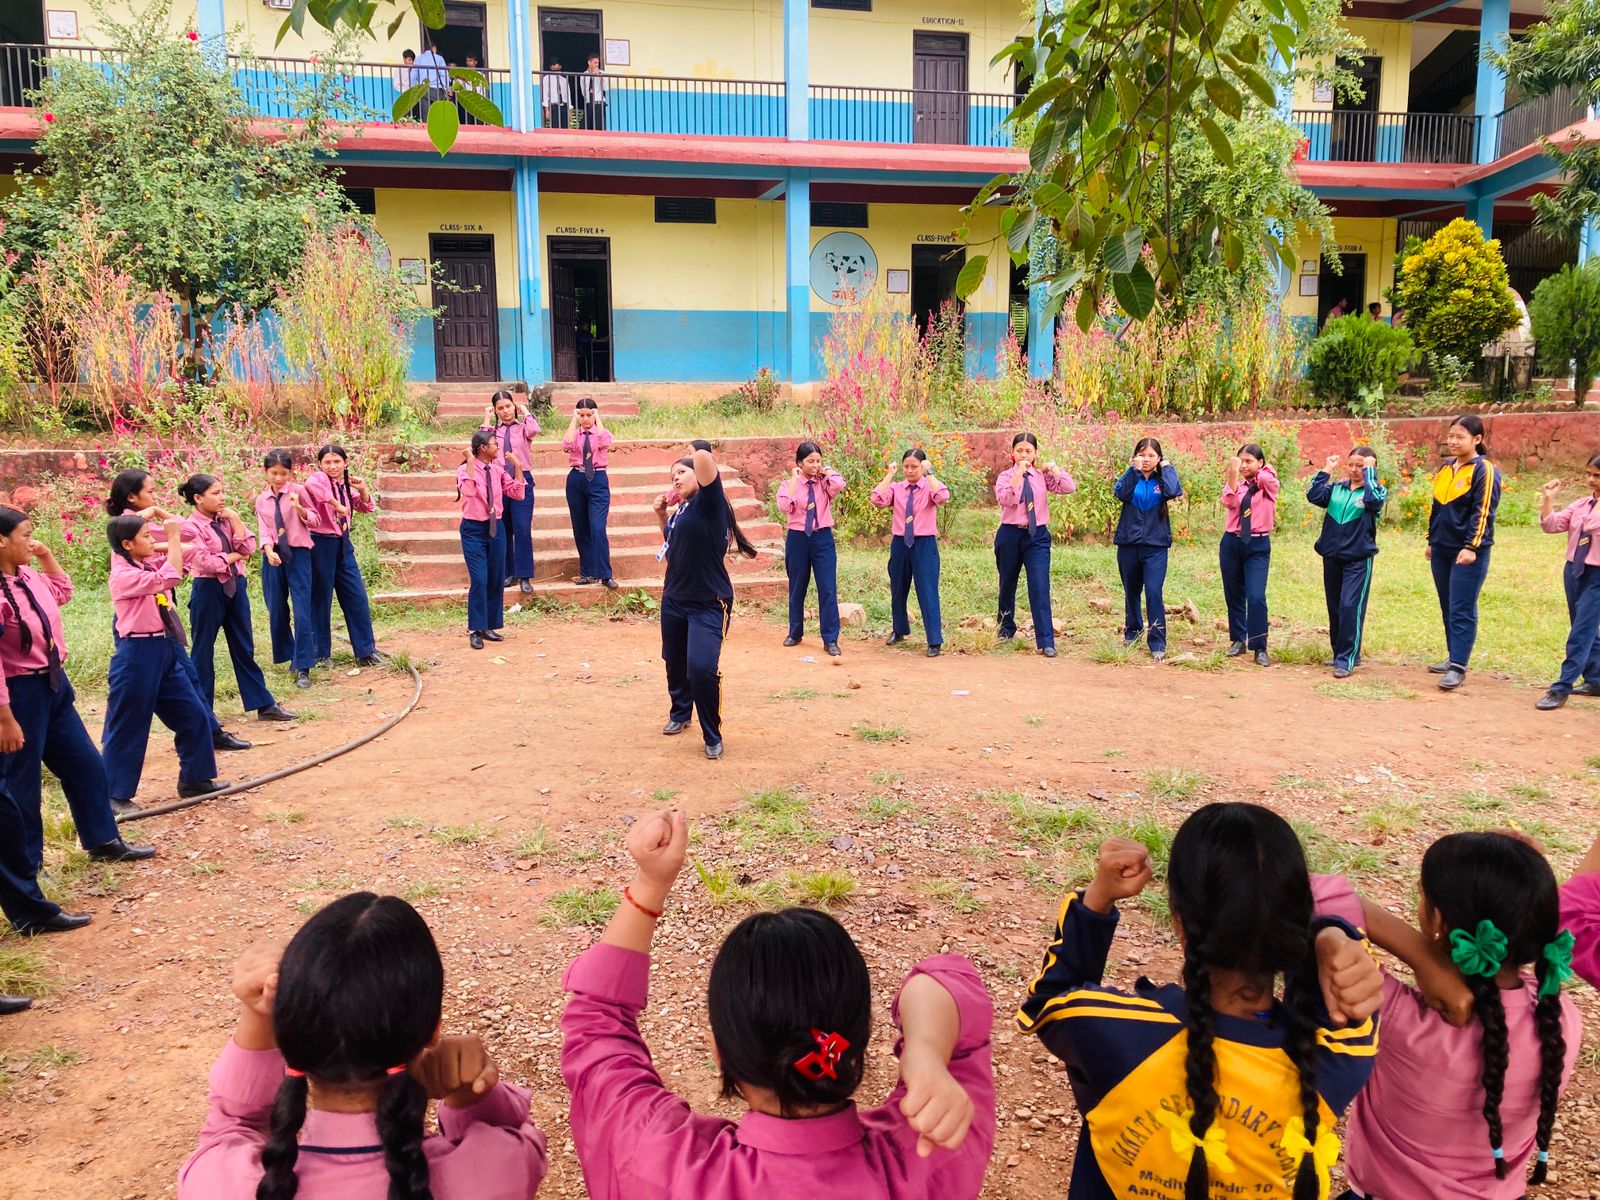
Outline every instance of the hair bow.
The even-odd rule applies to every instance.
[[[794,1067],[805,1077],[815,1082],[825,1078],[832,1080],[837,1078],[836,1068],[842,1056],[850,1047],[849,1041],[836,1033],[829,1033],[813,1028],[810,1033],[818,1048],[795,1062]]]
[[[1466,976],[1494,977],[1502,967],[1508,950],[1508,938],[1486,917],[1479,922],[1474,934],[1462,929],[1454,929],[1450,935],[1452,961]]]
[[[1558,994],[1564,982],[1573,976],[1572,962],[1575,939],[1571,929],[1563,929],[1555,940],[1543,946],[1542,957],[1549,968],[1539,985],[1537,994],[1541,998]]]
[[[1208,1165],[1223,1173],[1233,1173],[1237,1168],[1227,1152],[1226,1135],[1222,1126],[1214,1122],[1202,1136],[1194,1135],[1191,1126],[1193,1111],[1177,1114],[1165,1109],[1158,1109],[1155,1113],[1156,1120],[1169,1130],[1172,1149],[1181,1157],[1191,1157],[1195,1149],[1201,1150]]]
[[[1284,1134],[1278,1147],[1292,1158],[1298,1160],[1310,1153],[1317,1176],[1319,1200],[1327,1200],[1331,1190],[1331,1169],[1338,1162],[1341,1146],[1340,1140],[1332,1128],[1321,1125],[1314,1143],[1306,1137],[1303,1118],[1295,1117],[1286,1121]]]

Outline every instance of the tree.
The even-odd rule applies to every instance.
[[[1497,240],[1485,240],[1477,223],[1458,217],[1425,241],[1411,238],[1402,253],[1402,262],[1391,296],[1394,309],[1402,314],[1420,349],[1431,355],[1454,355],[1465,364],[1479,361],[1483,346],[1517,324],[1520,316]]]
[[[7,240],[26,270],[90,209],[107,239],[107,265],[181,304],[195,357],[217,312],[238,305],[248,316],[269,305],[300,261],[310,229],[333,226],[354,210],[326,168],[336,134],[317,95],[301,95],[304,122],[285,123],[269,135],[253,127],[250,107],[230,76],[208,64],[192,32],[176,36],[168,32],[166,4],[158,4],[125,25],[108,22],[107,36],[126,50],[120,61],[93,63],[56,58],[36,100],[47,125],[37,144],[39,166],[16,175],[18,189],[3,201]],[[317,87],[332,87],[330,75]]]
[[[1575,401],[1581,408],[1600,367],[1600,260],[1592,260],[1579,267],[1565,266],[1560,273],[1545,279],[1535,288],[1529,306],[1529,316],[1541,370],[1564,377],[1570,369],[1573,373]]]
[[[1527,98],[1544,96],[1566,88],[1580,88],[1589,106],[1600,104],[1600,0],[1549,0],[1546,19],[1535,25],[1495,58]],[[1539,222],[1568,237],[1575,237],[1587,222],[1600,216],[1600,144],[1575,138],[1560,143],[1544,139],[1545,150],[1561,168],[1562,185],[1554,196],[1534,195],[1532,203]]]

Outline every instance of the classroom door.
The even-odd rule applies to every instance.
[[[585,71],[588,57],[602,55],[602,13],[598,10],[579,10],[540,7],[538,11],[540,38],[540,56],[539,69],[547,71],[558,61],[563,72],[575,80],[569,80],[572,97],[577,98],[575,76]]]
[[[442,28],[430,29],[424,24],[421,28],[421,42],[432,43],[449,66],[465,68],[467,55],[475,57],[480,67],[488,67],[485,5],[481,3],[460,2],[449,0],[443,6],[445,22]]]
[[[1321,267],[1318,288],[1318,329],[1322,327],[1331,311],[1340,300],[1346,301],[1344,315],[1359,315],[1365,313],[1367,254],[1342,254],[1338,256],[1343,272],[1337,275],[1324,259]]]
[[[551,238],[549,244],[552,291],[551,313],[554,380],[561,382],[610,382],[613,377],[613,352],[610,283],[609,238]]]
[[[1363,95],[1360,101],[1336,100],[1331,116],[1330,137],[1331,160],[1343,162],[1371,162],[1376,160],[1378,106],[1382,61],[1380,57],[1368,56],[1361,59],[1353,71],[1363,86]]]
[[[960,145],[967,143],[967,62],[968,46],[966,34],[913,33],[913,143]]]
[[[21,107],[24,103],[25,92],[40,87],[45,71],[44,52],[41,48],[46,41],[43,4],[24,0],[20,3],[0,6],[0,107]]]
[[[442,382],[493,381],[499,378],[498,323],[493,236],[460,237],[430,234],[430,257],[438,266],[439,278],[433,289],[432,305],[443,310],[435,320],[436,378]]]
[[[945,245],[914,245],[912,249],[910,295],[913,316],[920,334],[926,334],[943,305],[954,302],[961,307],[956,297],[956,282],[965,260],[965,247],[953,247]]]

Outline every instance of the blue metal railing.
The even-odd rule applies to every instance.
[[[1496,158],[1509,154],[1586,118],[1588,105],[1582,88],[1564,86],[1544,96],[1524,100],[1498,114]]]
[[[809,90],[810,136],[815,140],[904,144],[962,145],[1001,148],[1011,146],[1010,132],[1004,123],[1017,99],[1010,93],[979,93],[812,84]]]
[[[1479,118],[1473,114],[1397,113],[1358,111],[1295,110],[1290,117],[1299,125],[1306,140],[1304,162],[1417,163],[1460,164],[1473,163]]]
[[[534,109],[545,127],[632,133],[656,133],[702,136],[784,137],[786,133],[785,86],[782,82],[678,77],[536,72]]]

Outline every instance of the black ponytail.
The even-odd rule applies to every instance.
[[[1320,1018],[1319,979],[1313,938],[1307,937],[1308,957],[1294,978],[1285,984],[1285,1007],[1287,1022],[1285,1050],[1297,1073],[1299,1084],[1299,1098],[1305,1138],[1310,1147],[1303,1153],[1294,1178],[1292,1194],[1293,1200],[1318,1200],[1321,1191],[1314,1151],[1320,1125],[1320,1099],[1316,1079],[1315,1038]]]
[[[177,490],[180,497],[192,507],[197,503],[198,499],[217,483],[216,477],[203,473],[197,473],[188,478]]]
[[[1210,971],[1203,958],[1204,947],[1185,923],[1185,959],[1183,967],[1183,982],[1186,1000],[1187,1055],[1185,1061],[1185,1086],[1193,1111],[1190,1121],[1190,1132],[1201,1140],[1214,1121],[1219,1104],[1216,1088],[1215,1013],[1212,1005]],[[1185,1183],[1185,1200],[1209,1200],[1208,1164],[1202,1147],[1197,1145],[1193,1151]]]
[[[4,572],[0,572],[0,590],[17,621],[21,651],[25,656],[32,647],[32,635],[27,625],[22,619],[22,615],[10,587],[9,579]],[[17,509],[0,505],[0,536],[9,537],[28,519],[25,513]]]
[[[1566,1060],[1566,1043],[1562,1028],[1561,992],[1557,988],[1548,995],[1540,995],[1535,1008],[1536,1026],[1540,1040],[1541,1062],[1538,1121],[1536,1135],[1536,1162],[1529,1179],[1530,1186],[1547,1182],[1548,1160],[1557,1106],[1560,1097]],[[1545,986],[1550,964],[1542,955],[1536,971],[1541,988]]]
[[[122,556],[126,561],[134,562],[123,543],[136,537],[148,522],[136,513],[123,512],[111,519],[107,525],[107,536],[112,553]]]
[[[298,1138],[306,1116],[308,1089],[307,1079],[303,1076],[285,1076],[280,1085],[271,1110],[268,1139],[262,1148],[260,1159],[264,1172],[256,1190],[256,1200],[293,1200],[298,1191],[298,1179],[295,1169],[299,1148]]]
[[[1494,1169],[1497,1180],[1507,1178],[1508,1169],[1503,1155],[1504,1137],[1500,1109],[1504,1093],[1504,1083],[1509,1061],[1509,1042],[1504,1009],[1494,976],[1464,976],[1474,998],[1473,1011],[1482,1031],[1480,1083],[1484,1091],[1482,1114],[1486,1122],[1490,1148],[1494,1156]]]
[[[119,472],[113,479],[108,498],[103,505],[107,515],[114,518],[123,514],[130,506],[132,496],[137,494],[143,490],[150,477],[149,473],[140,469],[130,468]]]
[[[428,1101],[427,1093],[406,1071],[387,1078],[380,1092],[376,1112],[377,1130],[390,1180],[387,1200],[432,1200],[428,1163],[423,1149],[424,1123]]]

